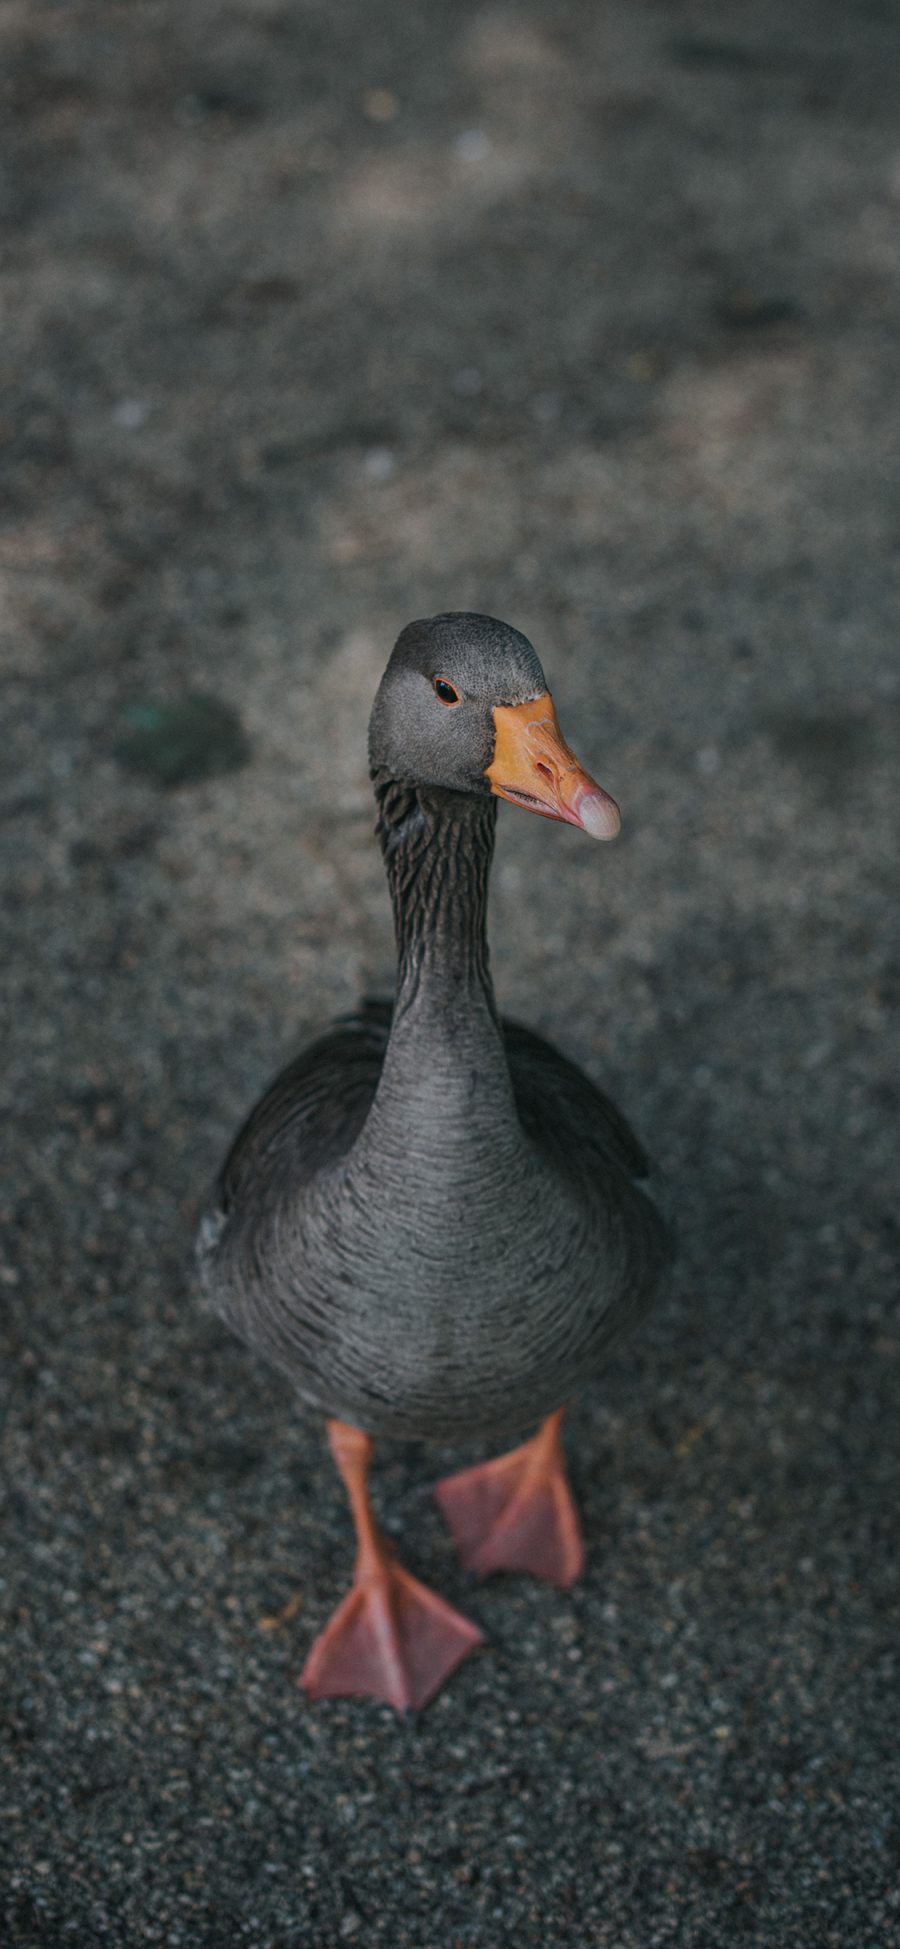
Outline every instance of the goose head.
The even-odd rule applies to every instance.
[[[413,622],[399,636],[376,696],[370,723],[369,753],[372,775],[385,774],[405,785],[483,796],[493,794],[540,815],[577,826],[597,839],[612,839],[619,830],[619,813],[614,801],[583,768],[563,738],[540,662],[528,638],[503,622],[479,614],[449,613]]]

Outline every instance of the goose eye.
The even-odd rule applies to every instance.
[[[433,681],[433,687],[437,696],[442,703],[449,706],[459,703],[459,695],[451,683],[437,676]]]

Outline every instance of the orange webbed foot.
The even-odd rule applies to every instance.
[[[567,1587],[576,1581],[584,1567],[584,1544],[566,1473],[560,1434],[562,1409],[548,1417],[534,1438],[509,1453],[444,1479],[433,1492],[456,1542],[464,1566],[482,1577],[499,1569],[528,1572]]]
[[[401,1712],[416,1711],[428,1702],[463,1658],[485,1640],[478,1628],[400,1566],[372,1516],[366,1481],[372,1449],[370,1438],[349,1424],[333,1419],[328,1424],[329,1445],[349,1495],[357,1536],[357,1560],[352,1588],[313,1645],[299,1682],[311,1698],[352,1695],[373,1696]]]
[[[357,1580],[312,1647],[299,1682],[311,1698],[363,1694],[383,1701],[402,1712],[424,1707],[464,1657],[484,1641],[482,1632],[441,1598],[384,1555],[377,1568]]]

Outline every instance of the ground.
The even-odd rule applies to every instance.
[[[568,0],[540,6],[301,0],[6,0],[0,11],[4,232],[2,575],[4,956],[5,1740],[2,1820],[4,1943],[271,1949],[547,1947],[881,1949],[900,1943],[897,1688],[895,1240],[891,797],[897,734],[900,32],[889,0],[784,7],[764,0]],[[448,607],[489,610],[527,631],[542,655],[566,735],[623,807],[623,837],[610,849],[503,807],[491,919],[499,996],[609,1084],[667,1173],[681,1249],[673,1293],[575,1406],[568,1437],[590,1568],[572,1594],[514,1578],[468,1587],[427,1492],[469,1453],[384,1447],[376,1501],[412,1567],[475,1617],[490,1639],[414,1727],[363,1701],[308,1707],[295,1686],[308,1644],[347,1585],[350,1527],[318,1423],[200,1307],[190,1256],[194,1221],[231,1130],[277,1062],[364,989],[390,991],[393,949],[364,761],[368,703],[395,634],[410,617]],[[293,1621],[260,1627],[299,1590]]]

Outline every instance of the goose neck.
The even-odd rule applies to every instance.
[[[409,786],[378,776],[374,779],[378,809],[378,836],[381,844],[392,901],[398,954],[397,1014],[432,1001],[451,1011],[458,1005],[471,1007],[473,995],[486,1003],[493,1019],[497,1018],[489,967],[486,920],[489,875],[495,837],[496,803],[493,798]]]

